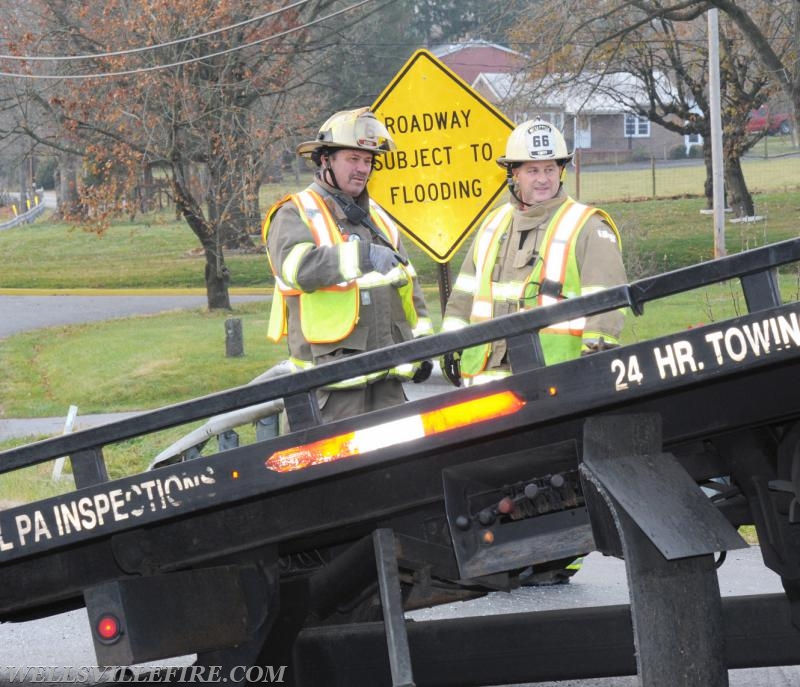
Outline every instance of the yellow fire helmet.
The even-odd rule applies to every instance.
[[[385,127],[367,106],[359,109],[336,112],[320,127],[316,140],[303,142],[297,148],[297,154],[306,158],[311,157],[312,153],[320,148],[346,148],[363,150],[377,154],[396,150],[396,146]]]
[[[506,147],[505,155],[497,159],[497,163],[503,167],[519,163],[531,161],[554,160],[563,165],[570,161],[573,156],[568,150],[564,137],[555,125],[542,119],[534,119],[525,122],[517,126],[509,136]]]

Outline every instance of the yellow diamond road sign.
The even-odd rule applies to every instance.
[[[426,50],[417,50],[374,103],[372,109],[383,122],[397,145],[397,150],[377,157],[375,170],[370,182],[370,195],[388,211],[404,231],[432,258],[442,264],[448,261],[505,189],[505,171],[494,161],[504,153],[506,140],[514,125],[500,112]]]

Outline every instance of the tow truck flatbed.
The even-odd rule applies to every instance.
[[[685,624],[689,640],[718,676],[725,658],[712,641],[704,650],[699,639],[725,636],[718,590],[714,598],[707,559],[742,544],[734,528],[756,523],[766,563],[783,578],[789,596],[778,601],[794,611],[794,589],[800,579],[800,549],[793,507],[796,491],[800,366],[800,303],[781,303],[776,268],[800,260],[800,242],[796,239],[467,328],[349,358],[338,363],[189,401],[111,424],[0,452],[2,473],[67,455],[72,458],[78,490],[0,512],[0,621],[34,617],[85,604],[91,613],[111,603],[127,625],[127,636],[111,644],[96,643],[99,659],[119,664],[195,651],[200,662],[236,656],[252,645],[247,660],[281,659],[301,666],[298,651],[332,659],[345,636],[375,628],[360,621],[384,617],[391,684],[409,684],[413,670],[401,611],[514,587],[522,570],[595,550],[624,557],[633,580],[644,579],[657,551],[657,568],[670,575],[679,567],[684,599],[712,604]],[[741,283],[748,314],[544,368],[536,332],[549,323],[626,306],[640,314],[647,302],[736,278]],[[514,374],[486,385],[453,390],[396,407],[325,425],[318,424],[315,390],[331,382],[500,338],[508,339]],[[116,480],[106,478],[101,450],[108,444],[281,397],[294,432],[282,436]],[[197,604],[211,621],[188,616],[198,627],[177,640],[154,617],[166,598]],[[300,469],[279,470],[280,459],[341,436],[358,451]],[[418,434],[419,418],[459,417],[497,400],[498,415]],[[675,660],[673,643],[657,651],[634,632],[640,675]],[[645,581],[629,608],[634,617],[660,602]],[[731,480],[711,501],[696,486],[720,475]],[[319,674],[307,667],[289,676],[298,684],[318,684]],[[215,600],[199,593],[216,586],[237,590]],[[797,636],[789,625],[781,645],[789,655]],[[411,656],[436,650],[413,638]],[[625,499],[632,490],[643,496],[644,508]],[[128,601],[133,595],[144,610],[134,614]],[[473,632],[464,622],[455,631]]]

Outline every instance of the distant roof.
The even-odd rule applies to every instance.
[[[470,85],[480,91],[482,86],[490,91],[497,102],[506,101],[513,98],[532,98],[536,89],[523,75],[505,72],[481,72]]]
[[[649,102],[649,97],[644,83],[636,75],[626,72],[586,75],[570,81],[566,80],[569,75],[554,75],[548,79],[552,86],[548,87],[546,82],[532,83],[519,74],[483,72],[476,77],[472,85],[480,90],[481,86],[491,91],[498,103],[511,100],[520,100],[536,106],[544,111],[556,109],[569,114],[613,114],[632,109],[634,105],[646,106]],[[666,101],[674,99],[668,79],[663,75],[656,75],[660,97]]]
[[[440,58],[468,48],[491,48],[517,56],[524,57],[523,54],[504,46],[486,41],[481,39],[476,39],[457,43],[445,44],[431,48],[430,51],[434,56]]]

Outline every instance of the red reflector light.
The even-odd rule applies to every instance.
[[[105,614],[99,618],[96,624],[96,632],[100,641],[104,643],[112,643],[118,640],[121,634],[120,622],[117,617],[111,614]]]

